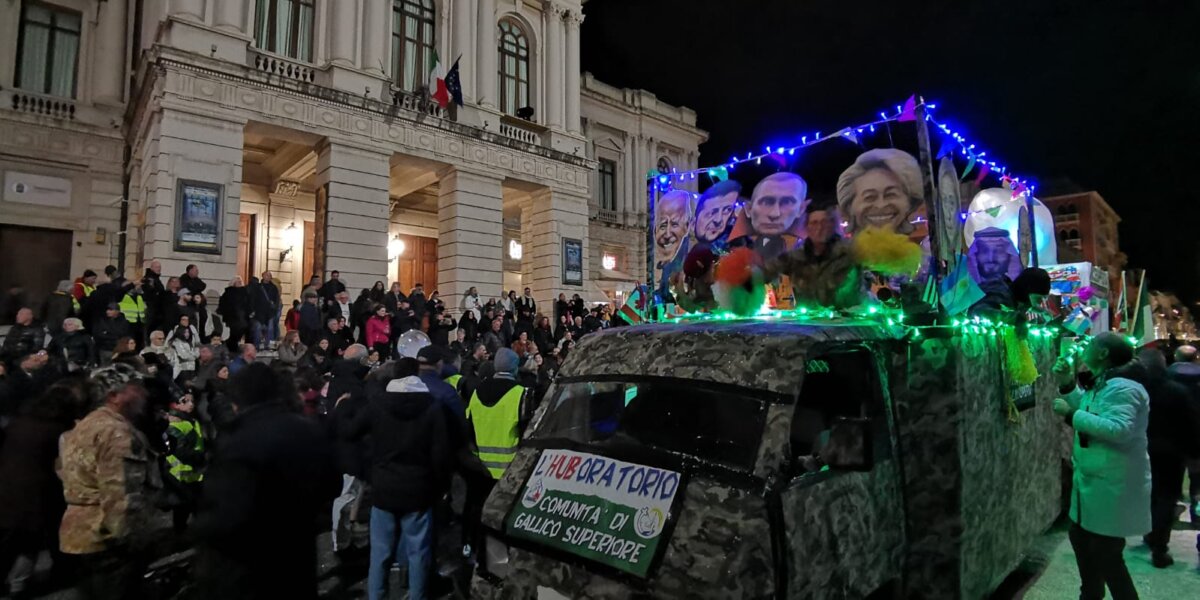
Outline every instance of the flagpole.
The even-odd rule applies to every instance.
[[[1136,330],[1138,321],[1141,317],[1141,306],[1142,290],[1145,282],[1146,270],[1142,268],[1139,281],[1133,314],[1133,320],[1129,332],[1132,333]]]

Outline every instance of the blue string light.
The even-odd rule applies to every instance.
[[[950,141],[958,146],[959,154],[973,160],[975,165],[986,165],[990,174],[995,174],[1007,182],[1012,182],[1013,190],[1021,190],[1014,194],[1014,201],[1028,194],[1032,195],[1036,187],[1032,181],[1013,175],[1007,166],[989,157],[986,151],[976,151],[977,146],[960,133],[933,116],[932,111],[939,106],[931,101],[918,105],[925,109],[925,120],[930,123]],[[765,152],[758,154],[747,152],[744,158],[737,155],[731,156],[729,161],[720,166],[729,172],[739,165],[753,161],[757,165],[762,165],[762,159],[771,155],[783,155],[794,156],[798,150],[833,139],[857,140],[851,133],[876,132],[876,126],[898,121],[904,113],[903,105],[896,105],[894,114],[889,115],[887,111],[880,111],[879,120],[837,130],[843,134],[824,137],[818,131],[811,138],[807,135],[801,136],[799,146],[765,146]],[[665,191],[670,189],[672,183],[694,180],[701,173],[712,179],[717,176],[716,167],[704,167],[695,170],[680,172],[658,176],[659,187]],[[968,214],[963,212],[964,221]]]

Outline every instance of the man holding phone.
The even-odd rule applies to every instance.
[[[1086,392],[1077,387],[1075,362],[1070,354],[1057,359],[1053,371],[1062,396],[1054,401],[1053,408],[1075,432],[1072,461],[1074,469],[1069,516],[1072,522],[1069,535],[1080,573],[1082,600],[1103,598],[1107,587],[1115,600],[1136,599],[1138,595],[1126,567],[1122,553],[1126,537],[1145,534],[1151,530],[1150,502],[1151,482],[1146,433],[1149,415],[1149,396],[1140,384],[1115,375],[1115,370],[1133,360],[1133,349],[1125,339],[1113,332],[1105,332],[1093,337],[1081,354],[1081,363],[1095,378],[1093,387]]]

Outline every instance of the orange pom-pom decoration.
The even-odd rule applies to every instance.
[[[760,267],[760,258],[754,250],[747,248],[736,248],[717,262],[715,274],[715,280],[729,287],[742,286],[751,280],[754,267]]]

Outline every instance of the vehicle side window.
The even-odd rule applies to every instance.
[[[799,472],[820,470],[824,463],[820,458],[821,449],[827,444],[834,424],[838,419],[875,418],[879,380],[871,353],[864,348],[849,348],[844,350],[836,350],[812,357],[807,361],[806,372],[795,410],[790,434],[791,458],[802,464]]]

